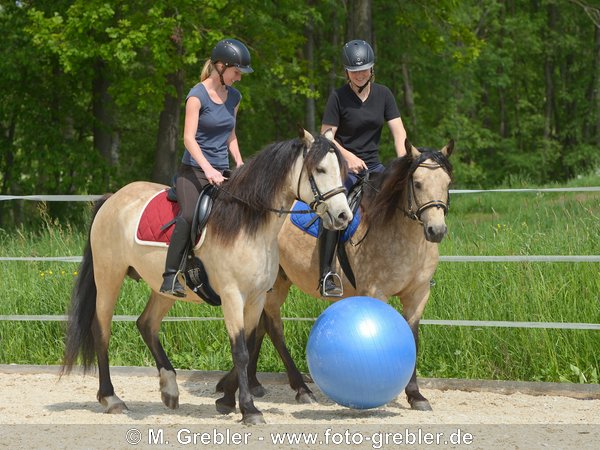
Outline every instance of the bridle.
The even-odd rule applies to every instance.
[[[346,193],[346,188],[342,185],[334,188],[328,191],[323,194],[318,187],[312,173],[308,173],[308,178],[312,192],[314,196],[312,201],[309,203],[310,211],[306,212],[316,212],[319,217],[321,217],[325,214],[329,214],[328,210],[328,206],[325,202],[330,198],[341,193]],[[296,199],[300,200],[300,184],[302,177],[302,171],[305,169],[303,164],[298,182],[296,193]],[[303,147],[303,158],[306,158],[307,152],[308,152],[306,146]],[[334,152],[334,148],[331,143],[329,152]],[[302,211],[294,211],[297,213]]]
[[[314,196],[312,200],[309,204],[310,209],[300,210],[286,210],[282,208],[277,209],[266,207],[262,208],[267,211],[273,212],[280,216],[284,214],[308,214],[316,212],[318,217],[320,217],[325,214],[329,214],[328,210],[328,206],[325,201],[338,194],[346,192],[346,188],[342,185],[332,189],[323,194],[322,194],[317,185],[313,175],[309,172],[308,177],[312,192]],[[249,205],[247,201],[237,196],[220,186],[214,186],[220,191],[228,195],[237,201],[244,204]],[[300,184],[302,177],[302,172],[304,169],[304,164],[303,164],[298,181],[296,192],[296,199],[300,201]],[[305,159],[308,151],[305,145],[303,148],[303,159]],[[334,152],[333,144],[330,144],[330,148],[329,152]]]
[[[437,161],[433,163],[426,163],[425,160],[430,159],[433,155],[428,153],[429,154],[422,154],[412,165],[408,182],[408,193],[407,198],[408,206],[408,210],[402,209],[403,213],[409,218],[423,224],[421,217],[426,210],[433,207],[443,209],[445,217],[447,214],[449,209],[450,199],[449,192],[448,192],[446,201],[440,200],[432,200],[420,205],[418,205],[414,192],[415,191],[414,186],[413,173],[419,168],[425,168],[430,170],[434,170],[441,168],[449,174],[448,169],[434,157],[433,159]]]
[[[450,198],[449,191],[445,202],[441,200],[434,200],[427,202],[422,205],[418,205],[414,192],[414,182],[413,175],[417,168],[421,167],[433,170],[441,168],[450,176],[450,171],[440,152],[421,153],[420,157],[413,161],[411,165],[407,184],[408,186],[408,194],[407,196],[408,210],[398,206],[395,207],[407,217],[423,225],[421,217],[424,211],[430,208],[434,207],[443,209],[445,217],[448,214]],[[370,173],[368,170],[363,178],[360,179],[359,184],[363,186],[367,186],[379,194],[380,190],[370,182],[369,177]],[[350,239],[351,245],[358,246],[363,242],[369,233],[370,227],[369,225],[363,236],[356,242]],[[362,196],[362,188],[360,186],[356,201],[359,203]],[[426,159],[433,159],[435,163],[426,163]]]

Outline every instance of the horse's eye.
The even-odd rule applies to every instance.
[[[316,169],[316,173],[321,174],[325,174],[326,172],[326,170],[325,169],[321,167],[317,167]]]
[[[420,190],[422,187],[422,183],[420,182],[415,182],[414,185],[415,189],[416,189]]]

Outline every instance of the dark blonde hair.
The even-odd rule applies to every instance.
[[[213,64],[209,58],[205,62],[200,75],[200,80],[201,82],[209,78],[215,68],[214,64]]]

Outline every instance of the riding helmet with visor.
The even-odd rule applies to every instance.
[[[250,53],[246,46],[241,42],[235,39],[225,39],[218,42],[212,51],[211,56],[211,61],[214,63],[219,62],[223,63],[226,67],[236,67],[243,73],[251,73],[253,70],[250,65],[251,61]]]
[[[369,69],[373,67],[375,58],[374,52],[370,44],[363,40],[353,40],[348,42],[343,46],[342,53],[343,64],[346,70],[351,71],[360,71]]]

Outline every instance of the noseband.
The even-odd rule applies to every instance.
[[[407,198],[408,206],[408,211],[403,211],[406,216],[422,224],[423,223],[421,219],[423,212],[430,208],[440,208],[444,211],[444,215],[448,214],[450,198],[448,193],[446,201],[438,200],[429,201],[421,205],[418,205],[414,192],[414,186],[413,173],[419,168],[424,168],[434,170],[441,168],[449,174],[447,168],[439,162],[437,161],[433,163],[426,163],[425,160],[430,158],[432,154],[422,154],[415,162],[411,170],[408,182],[408,194]]]

